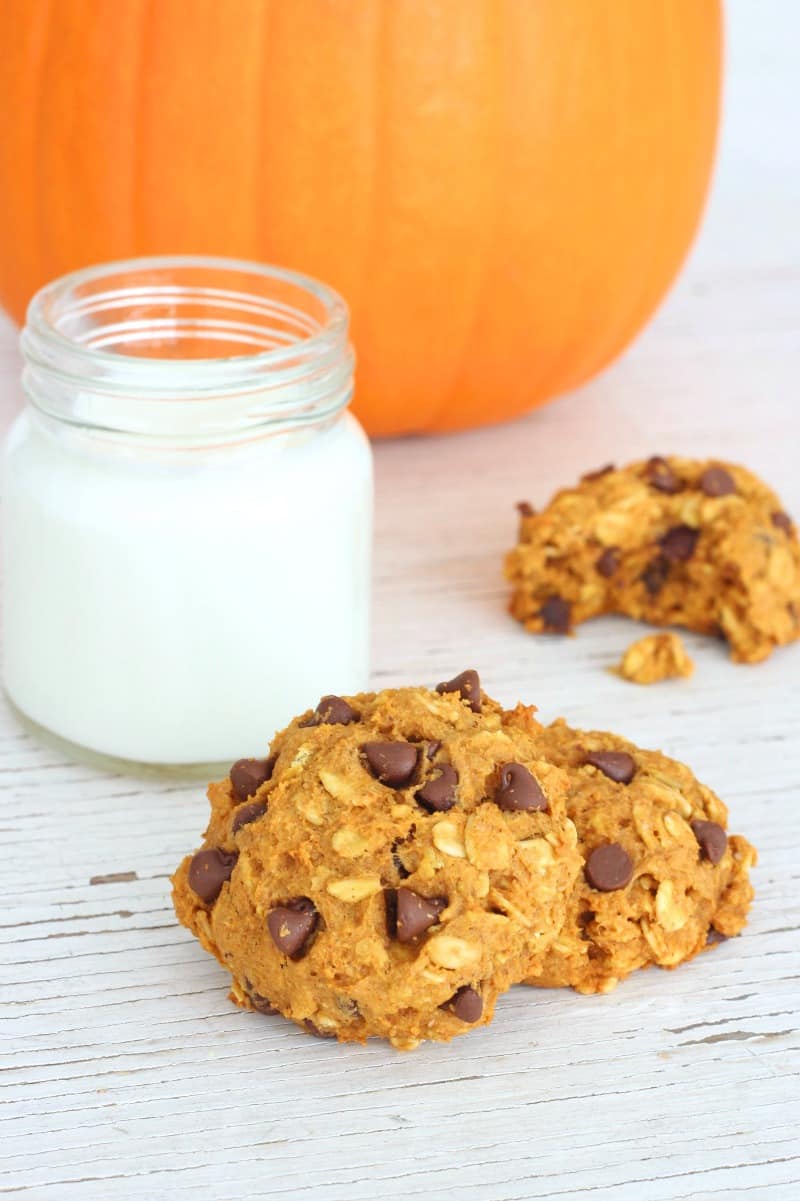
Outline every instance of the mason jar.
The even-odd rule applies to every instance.
[[[3,642],[5,691],[24,719],[77,748],[141,764],[180,765],[214,764],[260,753],[277,728],[325,694],[362,691],[368,675],[372,476],[370,444],[349,409],[354,369],[346,304],[333,290],[307,277],[270,266],[208,257],[171,257],[114,263],[83,270],[48,285],[32,299],[22,337],[26,407],[7,436],[3,476],[4,605]]]

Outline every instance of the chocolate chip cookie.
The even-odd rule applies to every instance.
[[[580,865],[575,828],[565,812],[569,773],[539,753],[533,710],[506,711],[482,693],[476,672],[468,671],[435,689],[407,688],[347,697],[327,696],[276,736],[266,757],[235,763],[227,779],[208,788],[212,815],[201,850],[183,860],[173,879],[176,915],[233,976],[232,998],[245,1008],[281,1013],[312,1033],[350,1041],[381,1035],[403,1050],[425,1039],[447,1040],[490,1020],[498,993],[543,968],[549,947],[560,931]]]
[[[521,503],[518,545],[507,555],[505,571],[513,586],[510,611],[531,632],[569,633],[578,623],[603,613],[620,613],[658,625],[680,625],[698,632],[725,636],[736,662],[759,662],[777,647],[800,638],[800,549],[796,529],[773,492],[746,468],[719,462],[657,456],[617,470],[611,466],[588,474],[575,487],[559,491],[541,514]]]
[[[756,851],[743,837],[726,834],[727,808],[712,791],[698,782],[687,767],[657,752],[642,750],[612,734],[575,731],[559,720],[533,737],[538,755],[568,773],[567,811],[577,828],[583,867],[571,896],[565,926],[545,957],[544,967],[526,982],[543,987],[570,986],[583,993],[607,992],[634,970],[652,964],[672,968],[694,956],[719,937],[741,932],[753,894],[748,871],[756,860]]]

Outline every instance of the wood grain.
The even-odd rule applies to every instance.
[[[534,700],[548,719],[563,712],[576,725],[611,728],[687,761],[730,804],[733,826],[761,849],[753,920],[744,935],[676,972],[645,971],[604,999],[516,988],[501,1003],[493,1026],[454,1043],[402,1055],[382,1045],[343,1047],[305,1037],[281,1020],[240,1013],[228,1003],[223,973],[173,920],[167,877],[206,824],[203,790],[191,781],[123,778],[74,763],[30,737],[7,710],[0,715],[0,956],[1,1018],[0,1194],[28,1201],[137,1201],[271,1197],[318,1201],[586,1198],[596,1201],[752,1201],[794,1198],[800,1184],[800,946],[800,743],[800,646],[753,668],[732,665],[718,644],[687,636],[698,669],[693,680],[636,689],[605,671],[642,628],[616,618],[591,623],[570,640],[528,638],[506,615],[500,560],[514,533],[513,501],[544,502],[556,486],[599,464],[654,452],[713,454],[745,462],[773,483],[790,511],[800,514],[798,382],[800,378],[800,194],[790,26],[800,33],[796,6],[770,3],[776,21],[762,22],[745,2],[731,5],[729,114],[718,183],[704,235],[681,283],[651,328],[621,363],[594,384],[516,425],[446,438],[400,441],[377,446],[378,497],[374,616],[374,684],[438,681],[469,665],[479,667],[485,687],[504,701]],[[7,420],[18,403],[17,360],[11,329],[0,328],[0,401]]]

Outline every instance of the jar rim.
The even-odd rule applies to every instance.
[[[345,299],[329,285],[299,271],[253,260],[211,255],[157,255],[105,261],[67,273],[44,285],[31,297],[26,314],[26,328],[61,344],[65,350],[90,360],[105,360],[116,365],[122,363],[134,369],[156,363],[160,370],[173,368],[182,374],[194,366],[201,372],[218,363],[275,366],[295,356],[299,345],[310,348],[337,335],[346,336],[349,325],[349,311]],[[75,287],[129,272],[179,270],[192,268],[236,272],[291,284],[315,297],[325,307],[327,318],[325,324],[309,337],[282,348],[225,357],[212,356],[186,359],[134,358],[85,346],[64,334],[47,319],[46,308],[62,299]]]
[[[148,435],[153,432],[154,401],[162,401],[155,423],[160,433],[184,436],[196,426],[203,437],[234,433],[271,423],[311,424],[326,419],[346,407],[352,395],[353,353],[348,341],[349,314],[346,302],[333,288],[307,275],[281,266],[222,256],[169,254],[107,262],[76,270],[45,285],[31,300],[21,338],[26,392],[34,405],[55,418],[114,432]],[[228,352],[210,356],[203,351],[217,340]],[[197,343],[200,354],[186,353],[186,347]],[[257,348],[239,352],[239,345]]]

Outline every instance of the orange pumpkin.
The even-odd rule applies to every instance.
[[[48,279],[91,262],[148,253],[206,252],[259,258],[307,271],[337,286],[350,303],[359,362],[357,412],[374,434],[451,429],[512,417],[585,380],[618,354],[645,322],[675,274],[698,222],[712,161],[719,102],[721,19],[718,0],[237,0],[235,5],[214,0],[2,0],[0,15],[0,299],[19,320],[33,291]]]

